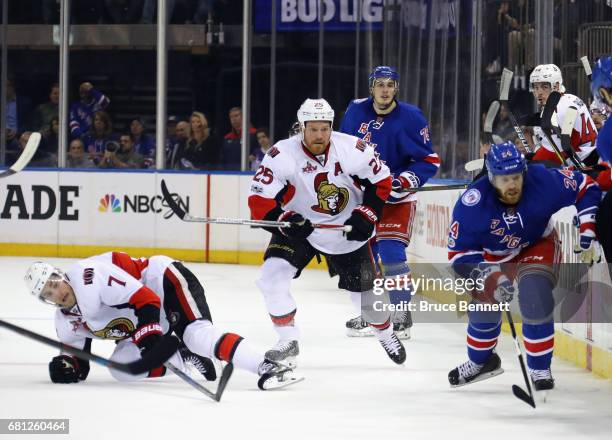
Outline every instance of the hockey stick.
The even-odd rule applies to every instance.
[[[562,164],[566,164],[566,160],[564,159],[561,151],[552,138],[552,134],[555,130],[552,128],[554,127],[558,129],[558,123],[554,124],[554,117],[556,114],[556,109],[562,95],[556,91],[552,91],[548,97],[541,116],[541,127],[548,141],[558,157]],[[562,147],[568,158],[579,170],[585,167],[576,156],[574,151],[569,142],[566,142],[566,146]],[[573,114],[574,118],[571,122],[570,135],[577,113],[568,112],[570,116]],[[566,111],[566,117],[569,115]]]
[[[64,352],[69,353],[79,358],[90,360],[101,365],[134,375],[142,374],[161,365],[169,359],[177,350],[179,345],[179,341],[176,337],[169,335],[164,336],[160,342],[142,358],[130,363],[119,363],[74,347],[65,344],[13,324],[0,320],[0,326],[4,327],[21,335],[35,340],[42,343],[59,349]]]
[[[414,188],[410,188],[402,192],[414,193],[415,192],[443,191],[445,190],[464,189],[468,187],[471,183],[466,183],[462,184],[442,185],[430,186]]]
[[[229,363],[225,365],[220,376],[216,392],[211,391],[169,362],[165,362],[164,365],[171,371],[193,387],[208,397],[218,402],[219,402],[233,372],[233,364]]]
[[[14,174],[22,170],[29,162],[33,156],[36,152],[41,140],[41,134],[38,132],[32,132],[25,147],[20,156],[14,164],[8,169],[4,171],[0,172],[0,179]]]
[[[234,219],[230,218],[216,218],[192,216],[183,209],[179,205],[172,196],[166,185],[162,178],[161,184],[162,194],[166,202],[177,217],[186,222],[194,222],[214,224],[224,224],[243,225],[259,227],[291,227],[293,223],[285,221],[285,222],[261,220]],[[350,232],[353,227],[349,225],[329,224],[323,224],[313,223],[312,226],[319,229],[327,229],[340,230],[344,232]]]
[[[524,148],[527,153],[531,153],[529,145],[523,132],[517,121],[515,116],[510,108],[508,101],[509,90],[513,75],[512,71],[504,67],[502,74],[500,82],[500,95],[499,99],[502,105],[504,105],[508,112],[510,120],[516,133]]]
[[[515,348],[527,389],[529,393],[525,392],[522,388],[517,385],[512,385],[513,394],[518,398],[534,408],[536,408],[535,402],[529,378],[528,377],[521,349],[519,343],[514,323],[510,311],[506,309],[506,314],[514,342]]]
[[[582,64],[586,75],[589,82],[591,82],[592,72],[592,71],[589,60],[588,61],[588,56],[584,56],[580,58],[580,60]]]
[[[495,139],[493,138],[492,131],[493,123],[499,111],[500,107],[499,101],[495,100],[490,105],[488,109],[487,113],[485,117],[484,127],[484,131],[488,136],[487,142],[495,143]],[[484,159],[481,158],[467,162],[464,166],[465,170],[469,172],[481,170],[484,166]]]

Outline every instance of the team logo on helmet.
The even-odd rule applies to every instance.
[[[481,194],[479,190],[474,188],[473,188],[469,190],[464,194],[463,195],[461,199],[463,204],[467,206],[473,206],[477,204],[480,200],[481,198]]]
[[[133,322],[127,318],[123,317],[121,318],[117,318],[109,322],[103,329],[96,331],[92,331],[93,335],[103,339],[110,339],[119,340],[127,338],[135,329]]]
[[[336,215],[344,210],[348,203],[349,197],[349,191],[345,188],[339,187],[334,184],[329,182],[327,173],[319,173],[314,180],[314,187],[317,194],[317,198],[318,204],[311,206],[311,209],[316,212],[332,215]]]

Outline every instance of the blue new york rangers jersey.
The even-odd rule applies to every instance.
[[[373,108],[373,99],[371,98],[354,100],[350,103],[340,127],[340,131],[360,138],[374,147],[382,159],[390,169],[393,175],[397,177],[404,172],[412,172],[417,178],[420,186],[424,185],[428,179],[435,175],[440,165],[440,160],[437,154],[433,152],[429,129],[427,122],[421,111],[416,107],[406,103],[398,101],[395,109],[386,115],[378,115]]]
[[[612,165],[612,116],[607,119],[607,120],[604,126],[598,134],[597,141],[597,151],[600,157],[603,161],[607,162]]]
[[[484,261],[506,262],[517,256],[526,247],[549,235],[553,229],[552,215],[564,207],[575,205],[580,219],[581,233],[594,229],[597,206],[601,196],[601,191],[591,178],[578,172],[559,169],[548,169],[538,164],[531,164],[525,176],[522,196],[518,204],[512,206],[502,203],[487,176],[482,177],[468,187],[454,207],[448,240],[449,259],[455,270],[462,275],[465,268]]]

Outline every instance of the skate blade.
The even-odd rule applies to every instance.
[[[270,378],[263,383],[263,390],[275,390],[287,387],[303,381],[306,378],[302,376],[296,376],[292,375],[287,377],[283,377],[282,381],[277,378],[279,377],[274,376]]]
[[[398,339],[403,340],[407,340],[411,339],[411,334],[409,329],[405,329],[407,330],[396,331],[394,332]]]
[[[450,384],[451,388],[456,388],[461,387],[467,385],[469,385],[500,375],[505,371],[501,368],[485,373],[479,376],[475,379],[471,381],[454,385]]]
[[[348,328],[346,330],[346,335],[349,337],[373,337],[374,333],[372,329],[368,327],[363,329],[359,330]]]

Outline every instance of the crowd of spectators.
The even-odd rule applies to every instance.
[[[67,167],[73,168],[134,169],[154,168],[156,161],[156,144],[154,126],[149,130],[143,118],[134,116],[124,130],[114,130],[111,114],[111,98],[88,82],[79,84],[79,99],[70,103],[69,122],[69,144],[67,148]],[[194,170],[220,170],[235,171],[241,169],[241,151],[242,111],[240,107],[231,107],[226,115],[231,131],[220,137],[210,125],[207,116],[202,112],[194,111],[186,117],[169,116],[167,122],[167,134],[165,145],[165,169]],[[19,156],[33,130],[42,133],[42,141],[37,153],[29,164],[34,167],[56,167],[58,163],[59,104],[60,90],[57,83],[51,84],[48,101],[33,108],[30,98],[17,94],[13,81],[9,80],[6,87],[7,101],[5,112],[0,113],[0,118],[6,115],[7,137],[5,165],[11,165]],[[266,127],[257,129],[249,123],[249,169],[256,170],[272,142]]]

